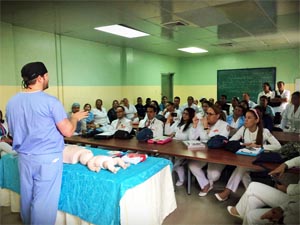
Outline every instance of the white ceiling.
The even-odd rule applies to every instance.
[[[140,1],[117,0],[97,1],[1,1],[1,21],[24,27],[102,43],[133,48],[165,55],[176,56],[191,56],[191,54],[178,51],[177,48],[196,46],[209,50],[205,55],[229,53],[233,52],[256,51],[300,47],[300,5],[298,0],[253,0],[249,1],[239,0],[164,0],[157,1],[149,0]],[[128,39],[97,31],[92,28],[112,24],[124,24],[150,34],[150,36],[133,39]],[[172,25],[168,22],[180,21],[186,24],[186,26]]]

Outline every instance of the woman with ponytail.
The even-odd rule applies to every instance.
[[[265,150],[274,151],[280,150],[281,146],[277,139],[271,134],[269,130],[263,127],[262,119],[259,116],[258,112],[254,109],[249,109],[246,114],[244,126],[239,129],[231,138],[230,140],[238,140],[242,139],[245,147],[252,147],[257,148],[261,147]],[[236,191],[241,180],[242,180],[246,189],[251,181],[248,171],[249,169],[242,167],[237,166],[233,172],[225,188],[222,192],[214,194],[219,201],[223,201],[227,200],[231,193]]]

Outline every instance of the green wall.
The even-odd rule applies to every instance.
[[[99,43],[62,36],[52,34],[13,26],[5,23],[1,23],[1,72],[0,76],[1,80],[1,85],[21,85],[20,71],[21,67],[28,62],[35,61],[40,61],[44,62],[48,69],[51,80],[51,85],[82,86],[108,86],[137,85],[160,85],[161,73],[178,71],[178,59],[174,57],[169,57],[126,48],[121,48],[116,46],[106,45]]]
[[[299,59],[300,48],[270,51],[241,53],[211,56],[207,56],[184,58],[179,58],[160,55],[127,48],[106,45],[94,42],[77,39],[13,26],[6,23],[1,23],[1,62],[0,79],[1,85],[19,86],[21,83],[20,74],[20,70],[23,65],[28,62],[37,60],[45,62],[51,77],[51,85],[80,86],[136,86],[155,85],[160,86],[161,78],[160,73],[175,72],[175,76],[174,81],[175,85],[216,85],[216,78],[217,70],[222,69],[248,68],[263,67],[277,67],[277,80],[282,80],[288,83],[294,83],[294,79],[300,76]]]
[[[253,68],[266,67],[277,67],[277,75],[276,80],[282,80],[286,83],[294,83],[296,77],[300,77],[300,72],[299,49],[292,49],[276,50],[270,51],[254,52],[209,56],[205,56],[194,58],[180,58],[180,65],[179,76],[176,76],[175,85],[216,85],[217,79],[217,70],[228,69]]]

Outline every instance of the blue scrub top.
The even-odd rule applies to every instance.
[[[21,92],[14,96],[7,104],[6,113],[7,121],[10,133],[13,137],[13,149],[20,153],[37,155],[42,154],[49,154],[63,151],[64,145],[64,140],[62,135],[57,128],[56,124],[67,118],[64,108],[58,99],[49,95],[42,91],[35,92]]]

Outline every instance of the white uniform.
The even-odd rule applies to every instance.
[[[282,102],[280,106],[276,107],[273,107],[275,113],[277,112],[281,112],[279,113],[283,112],[283,109],[284,111],[290,99],[290,91],[288,90],[284,90],[281,95],[278,90],[277,92],[276,90],[277,95],[280,95],[282,99],[283,98],[286,98],[287,100],[287,102]]]
[[[249,108],[254,108],[256,105],[253,101],[249,100],[248,104]]]
[[[197,106],[197,105],[194,104],[194,103],[190,106],[188,106],[188,103],[186,103],[180,107],[180,111],[183,112],[185,108],[193,108],[197,114],[199,111],[199,110]]]
[[[188,128],[184,131],[183,130],[185,127],[185,125],[178,127],[178,125],[180,122],[181,121],[176,121],[170,126],[169,122],[165,124],[165,134],[169,135],[173,133],[175,133],[174,139],[181,140],[189,140],[189,135],[192,125],[192,123],[190,124]],[[177,172],[179,179],[180,182],[183,183],[185,179],[184,162],[184,160],[186,159],[177,157],[176,156],[174,165],[173,170]]]
[[[288,104],[286,108],[283,112],[282,114],[282,118],[280,126],[283,130],[285,132],[295,132],[300,133],[300,108],[299,106],[296,112],[294,112],[294,105],[290,103],[291,104]]]
[[[260,102],[260,97],[262,96],[266,96],[267,98],[271,98],[271,99],[275,97],[275,93],[271,91],[270,91],[267,93],[266,93],[263,91],[259,93],[257,99],[257,104],[261,103]]]
[[[126,118],[130,119],[131,121],[137,111],[134,105],[130,104],[129,105],[128,109],[126,106],[123,106],[125,110]]]
[[[192,173],[196,178],[201,188],[203,188],[209,183],[211,187],[213,186],[213,182],[218,180],[225,165],[222,164],[208,163],[207,174],[207,179],[204,172],[202,169],[207,163],[207,162],[193,160],[189,162],[189,168]],[[205,141],[205,142],[212,137],[216,135],[221,135],[225,137],[228,137],[230,131],[228,123],[222,120],[218,120],[211,128],[210,126],[210,131],[207,135],[207,133],[204,129],[202,123],[199,122],[197,128],[191,128],[190,135],[190,140],[196,140],[199,136],[201,141]]]
[[[121,119],[117,119],[113,121],[112,121],[111,125],[114,131],[121,130],[126,131],[130,133],[132,130],[132,124],[131,120],[128,119],[124,117]]]
[[[242,167],[237,166],[233,172],[226,186],[226,188],[227,188],[234,192],[236,191],[241,180],[242,180],[245,187],[247,188],[249,184],[251,181],[249,174],[246,172],[250,170],[249,169]],[[266,150],[272,151],[276,151],[280,149],[281,145],[277,139],[272,135],[268,129],[264,128],[263,133],[263,148]],[[239,140],[242,138],[244,139],[244,143],[255,143],[258,130],[258,128],[253,133],[243,126],[232,136],[230,140]],[[245,129],[245,134],[244,132]]]
[[[149,121],[148,119],[144,119],[139,122],[139,128],[142,128],[147,127],[152,130],[153,134],[153,138],[160,137],[164,136],[163,135],[163,130],[164,126],[163,122],[155,118],[153,118],[153,119]],[[149,124],[148,126],[146,125]]]
[[[94,123],[100,125],[104,126],[108,124],[109,124],[110,121],[109,120],[107,116],[107,112],[105,108],[103,107],[102,106],[102,110],[100,110],[96,108],[92,109],[91,111],[94,115]]]
[[[297,184],[289,184],[287,190],[287,194],[277,189],[261,183],[256,182],[252,182],[247,189],[237,204],[236,208],[239,214],[243,219],[243,225],[254,224],[265,224],[269,222],[268,220],[261,220],[260,217],[266,212],[270,210],[270,208],[262,208],[268,206],[272,208],[276,207],[280,207],[284,212],[284,224],[300,224],[299,218],[299,214],[300,180]],[[300,156],[290,160],[284,163],[290,168],[296,166],[300,166]]]
[[[177,113],[177,116],[172,118],[174,119],[172,120],[176,121],[180,121],[182,116],[182,114],[180,110],[175,109],[174,112],[171,113]],[[171,112],[166,112],[164,116],[166,119],[168,118]],[[161,111],[160,114],[162,115]]]
[[[103,106],[101,111],[100,109],[95,108],[90,111],[94,114],[94,122],[96,125],[100,125],[101,128],[104,132],[109,131],[111,130],[111,126],[108,124],[110,123],[109,118],[108,118],[106,109]]]

